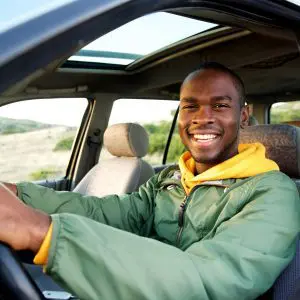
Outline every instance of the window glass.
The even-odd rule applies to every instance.
[[[176,123],[176,125],[175,130],[174,130],[169,148],[166,162],[167,164],[172,163],[177,163],[179,158],[180,157],[182,153],[186,151],[186,149],[182,142],[178,131],[178,127]]]
[[[149,134],[149,150],[147,156],[143,158],[152,165],[161,165],[164,151],[167,141],[173,118],[173,117],[178,105],[178,101],[165,100],[135,99],[120,99],[116,101],[115,100],[109,122],[109,125],[127,122],[137,123],[143,126]],[[100,159],[104,159],[112,156],[103,148]]]
[[[0,141],[1,145],[0,168],[0,180],[13,182],[24,181],[36,181],[48,179],[61,178],[66,174],[66,169],[68,165],[74,139],[88,103],[87,99],[81,98],[74,99],[49,99],[29,100],[10,104],[0,107]]]
[[[163,12],[158,12],[141,17],[126,24],[108,33],[86,46],[77,53],[68,59],[72,61],[78,61],[100,63],[122,65],[127,65],[137,59],[177,42],[196,34],[201,33],[218,25],[211,23],[177,15]]]
[[[287,0],[287,1],[300,6],[300,0]]]
[[[298,126],[300,126],[300,101],[293,101],[291,102],[281,102],[275,103],[271,106],[270,113],[270,123],[273,124],[288,124]]]

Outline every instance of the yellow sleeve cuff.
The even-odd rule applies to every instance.
[[[53,229],[53,225],[52,222],[45,237],[38,252],[34,258],[33,262],[37,265],[46,265],[47,263],[48,258],[48,254],[50,246],[52,234]]]

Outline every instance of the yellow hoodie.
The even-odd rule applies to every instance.
[[[274,161],[270,160],[265,157],[265,147],[259,143],[255,143],[251,144],[240,144],[238,148],[238,154],[231,158],[211,168],[200,174],[195,176],[196,165],[194,160],[189,152],[185,152],[179,159],[179,165],[181,173],[181,181],[186,192],[188,194],[195,185],[208,181],[235,178],[243,178],[250,177],[255,175],[273,170],[279,170],[278,166]]]

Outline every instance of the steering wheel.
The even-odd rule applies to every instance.
[[[0,289],[1,291],[0,298],[4,300],[10,299],[21,300],[46,300],[42,293],[26,271],[22,265],[19,259],[14,251],[8,246],[0,242]]]

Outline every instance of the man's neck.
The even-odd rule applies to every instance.
[[[200,174],[213,167],[218,164],[213,164],[197,163],[196,161],[196,165],[195,176]]]
[[[233,157],[238,154],[238,150],[236,148],[236,151],[235,151],[229,155],[226,156],[222,158],[218,161],[217,161],[210,163],[206,163],[196,162],[195,165],[196,168],[195,173],[197,174],[194,174],[195,176],[202,173],[215,166]]]

